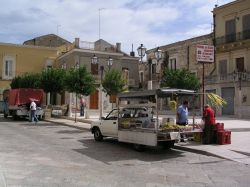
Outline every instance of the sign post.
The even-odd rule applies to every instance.
[[[205,103],[205,80],[204,82],[205,76],[205,63],[214,63],[214,46],[210,45],[202,45],[198,44],[196,50],[197,48],[196,55],[197,61],[198,63],[202,63],[203,68],[202,81],[202,111],[203,111]]]

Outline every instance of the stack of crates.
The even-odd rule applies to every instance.
[[[217,144],[223,145],[226,144],[231,144],[231,131],[229,130],[225,130],[224,127],[224,123],[216,123],[215,125],[215,129],[217,136]]]

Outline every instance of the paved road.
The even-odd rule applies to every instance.
[[[87,131],[82,130],[65,126],[56,125],[48,122],[41,122],[37,125],[24,121],[13,122],[0,120],[0,186],[58,186],[62,187],[77,186],[179,186],[205,187],[224,186],[249,186],[250,180],[250,166],[214,157],[196,154],[177,150],[170,150],[166,151],[159,149],[149,149],[144,153],[135,152],[130,145],[121,143],[111,139],[101,142],[95,142],[92,135]]]

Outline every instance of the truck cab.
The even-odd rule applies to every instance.
[[[151,115],[149,111],[147,108],[143,107],[131,107],[129,108],[122,108],[118,113],[118,109],[114,109],[110,112],[108,114],[106,117],[102,117],[99,121],[92,122],[91,127],[91,131],[94,135],[95,140],[100,141],[105,137],[109,137],[118,138],[118,131],[119,129],[123,129],[144,128],[155,128],[154,123],[155,123],[155,119],[153,117],[152,112]]]
[[[118,109],[113,109],[106,117],[102,117],[99,121],[92,122],[91,127],[91,131],[94,135],[95,140],[97,141],[101,141],[103,138],[103,136],[108,136],[112,137],[117,138],[118,134]]]

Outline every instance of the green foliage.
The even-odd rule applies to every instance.
[[[72,68],[67,72],[64,80],[66,88],[67,91],[79,94],[86,95],[86,96],[93,92],[95,89],[95,81],[92,75],[87,71],[86,66],[83,66],[78,69]]]
[[[10,84],[10,85],[12,89],[21,88],[40,88],[40,74],[27,73],[25,74],[24,75],[15,77]]]
[[[185,69],[177,70],[171,70],[166,68],[164,71],[163,76],[161,82],[161,87],[179,88],[182,89],[188,89],[197,91],[200,87],[200,83],[198,78],[193,74],[189,71]]]
[[[60,92],[64,91],[64,84],[65,70],[61,69],[51,68],[49,69],[45,69],[41,74],[41,88],[45,91],[43,92],[50,93],[62,93]]]
[[[122,78],[122,73],[120,71],[113,69],[111,69],[111,70],[107,72],[103,81],[102,85],[105,92],[109,95],[115,95],[125,90],[126,81]]]

